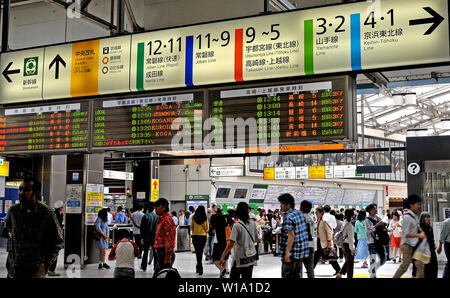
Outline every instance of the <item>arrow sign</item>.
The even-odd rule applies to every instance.
[[[10,62],[6,68],[2,73],[3,75],[9,83],[12,83],[12,81],[9,76],[9,75],[14,74],[20,73],[20,69],[9,70],[10,67],[12,66],[13,62]]]
[[[153,186],[154,186],[154,190],[156,190],[158,185],[158,182],[156,181],[154,181]]]
[[[55,79],[59,79],[59,66],[61,63],[64,67],[65,69],[66,65],[65,61],[61,58],[59,54],[57,54],[57,55],[53,60],[49,67],[49,71],[53,66],[54,65],[56,65],[55,74]]]
[[[422,8],[434,17],[430,18],[426,18],[422,19],[410,20],[409,24],[410,26],[428,24],[433,24],[425,33],[424,35],[430,35],[444,20],[445,19],[434,10],[430,7],[424,7]]]

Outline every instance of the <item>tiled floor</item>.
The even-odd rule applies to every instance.
[[[174,265],[178,270],[183,278],[219,278],[219,271],[214,265],[203,261],[204,272],[202,276],[195,274],[195,255],[190,252],[181,252],[176,254],[176,259]],[[48,277],[53,278],[82,277],[83,278],[112,278],[113,274],[114,262],[107,262],[112,268],[108,270],[98,270],[98,264],[92,264],[88,265],[82,270],[77,271],[72,268],[64,269],[63,264],[63,254],[61,251],[58,261],[57,272],[61,273],[61,277]],[[261,255],[258,262],[258,266],[254,267],[253,273],[253,277],[258,278],[281,278],[281,262],[279,257],[275,257],[270,254]],[[391,278],[400,264],[390,261],[380,268],[377,273],[377,278]],[[333,278],[334,271],[330,264],[318,264],[315,270],[315,276],[318,278]],[[140,261],[136,259],[135,264],[136,278],[151,278],[153,274],[152,266],[149,266],[146,273],[139,269]],[[7,253],[4,248],[0,248],[0,278],[5,278],[7,273],[5,266]],[[362,263],[355,263],[354,278],[368,278],[368,273],[367,269],[360,269]],[[439,277],[442,277],[443,264],[439,265]],[[411,277],[411,267],[404,276],[405,277]],[[339,263],[342,267],[342,262]],[[306,271],[304,275],[306,278]]]

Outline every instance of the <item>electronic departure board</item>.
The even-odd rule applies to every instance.
[[[51,151],[83,151],[87,150],[89,118],[88,112],[89,108],[89,101],[74,103],[57,103],[46,105],[36,105],[12,107],[0,110],[0,153],[18,152]]]
[[[189,139],[189,143],[194,144],[195,134],[200,134],[199,138],[200,142],[202,137],[203,107],[203,103],[204,97],[203,92],[194,92],[192,93],[170,95],[162,95],[140,98],[109,100],[99,100],[94,102],[94,118],[92,136],[92,148],[96,149],[114,147],[129,147],[134,148],[138,146],[151,146],[170,147],[172,141],[174,136],[181,133]],[[180,124],[179,129],[172,130],[172,124]],[[190,126],[189,130],[187,126],[188,122]],[[184,121],[176,120],[180,118]]]
[[[267,138],[267,144],[271,146],[271,140],[278,136],[280,144],[288,144],[314,141],[353,140],[356,136],[356,123],[356,93],[355,80],[349,77],[339,77],[282,83],[251,86],[237,89],[215,90],[211,92],[209,105],[210,117],[222,120],[222,128],[213,128],[214,143],[221,142],[226,143],[227,118],[235,119],[240,117],[250,123],[253,118],[257,125],[256,141],[260,144]],[[249,128],[244,139],[249,140]],[[240,126],[237,133],[245,131]],[[235,145],[237,137],[235,136]]]

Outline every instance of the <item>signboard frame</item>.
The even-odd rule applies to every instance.
[[[242,17],[238,17],[220,20],[217,20],[192,24],[155,29],[132,34],[126,34],[120,36],[126,36],[130,35],[132,40],[134,36],[142,34],[186,28],[205,25],[229,22],[243,21],[244,24],[247,19],[252,19],[260,18],[281,16],[287,14],[295,14],[299,12],[306,11],[317,10],[325,8],[341,8],[351,10],[351,6],[356,6],[367,1],[361,0],[348,3],[338,3],[322,5],[305,8],[300,8],[292,10],[272,13],[269,15],[253,15]],[[328,75],[347,74],[351,73],[356,74],[363,73],[367,71],[374,72],[390,71],[438,66],[446,66],[450,65],[450,60],[440,59],[443,61],[435,62],[424,62],[420,63],[413,59],[410,64],[398,66],[388,66],[382,67],[364,68],[345,71],[331,71],[327,72]],[[95,41],[100,41],[115,38],[118,36],[109,36],[101,38],[95,38],[85,39],[69,42],[56,43],[48,46],[37,46],[24,49],[7,51],[7,53],[14,53],[22,51],[37,50],[49,47],[61,46],[84,42]],[[411,17],[409,27],[412,21],[416,21],[425,20],[420,17],[430,17],[427,12],[423,11],[422,7],[417,7],[417,13],[421,15]],[[432,26],[429,24],[418,26],[425,33],[429,31]],[[132,56],[132,48],[133,44],[131,40],[130,47],[130,74],[133,70],[131,64]],[[443,17],[447,24],[450,32],[450,25],[448,12]],[[218,82],[216,83],[208,83],[195,86],[209,86],[224,83]],[[309,73],[305,75],[293,75],[290,77],[298,77],[300,78],[309,77]],[[118,94],[138,94],[138,92],[130,92],[128,93],[115,93]],[[364,22],[365,16],[361,16],[361,22]],[[439,24],[438,28],[442,28],[445,24]],[[450,7],[450,1],[447,0],[447,7]],[[319,18],[321,15],[315,15],[314,18]],[[100,97],[103,95],[95,95],[94,98]],[[246,80],[255,82],[259,80]],[[131,79],[128,86],[131,87]],[[47,61],[43,61],[42,66]],[[445,0],[439,3],[445,3]],[[414,17],[419,20],[413,20]],[[180,86],[181,89],[186,86]],[[336,23],[333,28],[337,26]]]

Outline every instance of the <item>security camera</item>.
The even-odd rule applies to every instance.
[[[198,173],[201,167],[201,165],[198,165],[196,168],[196,170]]]
[[[183,172],[187,172],[187,171],[189,167],[189,165],[187,165],[183,168]]]

